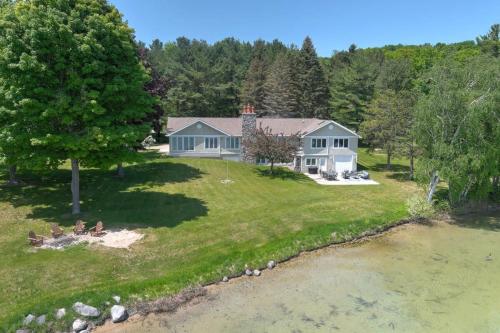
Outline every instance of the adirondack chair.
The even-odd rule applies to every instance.
[[[91,236],[95,237],[99,237],[105,234],[104,230],[104,226],[102,222],[103,221],[98,221],[100,222],[97,222],[96,226],[95,226],[88,230],[90,230]]]
[[[77,220],[73,229],[75,235],[80,235],[85,233],[85,222],[84,222],[81,220]]]
[[[37,236],[34,231],[29,231],[28,238],[30,245],[35,246],[41,246],[43,243],[44,237],[42,236]]]
[[[56,224],[52,224],[51,227],[51,233],[53,238],[57,238],[64,235],[64,230],[61,228]]]

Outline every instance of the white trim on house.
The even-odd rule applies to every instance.
[[[192,123],[189,124],[173,132],[166,135],[168,137],[173,135],[189,127],[198,123],[202,123],[211,128],[222,133],[223,134],[227,136],[234,136],[232,135],[227,133],[218,128],[203,121],[198,119]],[[204,136],[202,135],[197,135],[200,136]]]
[[[325,124],[323,124],[304,135],[301,137],[311,136],[309,135],[328,125],[333,124],[334,124],[347,131],[352,134],[356,137],[361,138],[358,134],[344,126],[332,120],[328,120]]]

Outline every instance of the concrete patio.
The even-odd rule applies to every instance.
[[[333,185],[331,186],[339,185],[379,185],[379,183],[371,179],[345,179],[340,177],[336,180],[327,180],[323,178],[322,178],[320,174],[315,174],[303,173],[307,176],[313,180],[317,183],[321,185]]]

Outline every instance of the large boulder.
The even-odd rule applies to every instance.
[[[80,302],[76,302],[73,306],[73,310],[77,313],[83,316],[90,317],[98,317],[100,316],[100,312],[97,308],[84,304]]]
[[[73,322],[72,327],[74,332],[80,332],[86,329],[88,325],[89,324],[85,321],[81,319],[77,319]]]
[[[112,321],[113,323],[117,323],[125,320],[128,318],[128,314],[127,311],[124,306],[118,305],[114,305],[111,309],[111,315]]]

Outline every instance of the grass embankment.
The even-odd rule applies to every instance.
[[[125,299],[150,298],[174,293],[191,284],[205,283],[242,271],[245,263],[254,267],[263,266],[270,259],[281,260],[302,251],[330,243],[333,231],[342,239],[353,237],[367,230],[388,225],[407,216],[406,200],[417,189],[414,183],[403,180],[402,174],[408,167],[398,159],[392,173],[383,171],[385,156],[370,154],[363,150],[359,154],[360,168],[370,170],[372,178],[380,182],[380,186],[320,186],[302,175],[285,171],[272,178],[254,166],[229,162],[229,176],[235,182],[226,186],[220,182],[226,177],[226,161],[204,159],[170,158],[145,152],[146,162],[126,167],[125,179],[116,178],[110,171],[83,170],[81,176],[82,218],[90,224],[102,219],[107,228],[129,228],[145,234],[145,238],[128,251],[100,247],[76,246],[63,251],[41,250],[33,252],[25,240],[29,229],[48,236],[50,223],[57,223],[69,231],[76,220],[70,214],[70,172],[68,168],[46,174],[21,174],[24,185],[20,187],[0,187],[0,295],[0,329],[10,330],[28,313],[53,315],[54,308],[69,307],[77,300],[100,307],[116,293]]]

